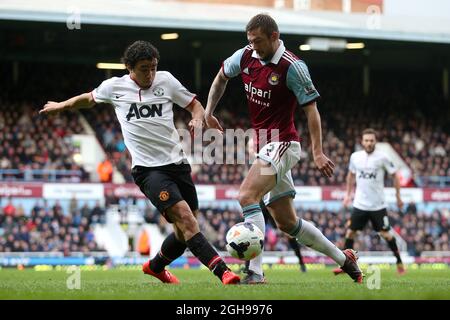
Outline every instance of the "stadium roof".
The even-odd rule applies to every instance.
[[[291,34],[370,39],[410,41],[444,43],[450,43],[450,19],[435,17],[414,17],[381,15],[379,22],[371,23],[367,14],[349,14],[325,12],[298,11],[283,9],[263,9],[258,7],[229,5],[185,3],[151,0],[79,0],[75,2],[67,0],[54,1],[50,0],[8,0],[0,2],[0,20],[10,20],[52,22],[65,23],[79,11],[81,24],[90,24],[147,27],[168,28],[180,28],[204,30],[243,31],[249,18],[255,14],[264,11],[270,13],[278,22],[282,33]]]

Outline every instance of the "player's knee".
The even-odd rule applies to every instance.
[[[239,192],[238,199],[239,202],[242,207],[244,207],[252,204],[259,203],[259,199],[256,198],[258,197],[249,190],[242,190],[242,188]]]
[[[279,229],[283,232],[287,234],[289,234],[294,230],[295,230],[298,225],[297,220],[295,219],[290,219],[284,216],[283,219],[275,219],[276,224]]]
[[[289,234],[295,227],[295,225],[294,224],[282,223],[284,222],[280,223],[277,222],[277,227],[283,232],[287,234]]]

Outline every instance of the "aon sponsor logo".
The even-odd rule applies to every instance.
[[[376,179],[376,173],[374,172],[370,172],[360,171],[358,178],[367,179]]]
[[[138,119],[142,118],[146,118],[158,116],[161,117],[162,115],[162,104],[143,105],[138,107],[134,102],[130,107],[129,111],[126,117],[128,122],[129,121],[134,117]]]

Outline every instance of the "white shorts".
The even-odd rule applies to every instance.
[[[294,198],[296,193],[292,177],[291,170],[298,162],[300,160],[301,146],[299,142],[295,141],[288,142],[271,142],[264,146],[257,155],[257,157],[270,163],[272,168],[276,174],[276,185],[271,191],[264,196],[263,200],[266,205],[284,196],[290,196]]]

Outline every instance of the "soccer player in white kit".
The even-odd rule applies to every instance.
[[[192,116],[189,126],[192,131],[196,128],[201,130],[203,125],[204,109],[194,94],[190,93],[173,75],[165,71],[156,71],[160,58],[158,50],[147,41],[136,41],[125,50],[123,60],[130,74],[119,77],[113,77],[102,82],[100,86],[91,92],[79,95],[62,102],[48,102],[40,112],[42,114],[54,114],[62,111],[93,107],[97,103],[109,103],[113,105],[123,133],[125,143],[132,157],[132,174],[135,181],[145,195],[174,227],[174,232],[165,239],[158,254],[143,265],[143,272],[157,278],[165,283],[179,283],[178,279],[169,271],[164,268],[184,253],[187,248],[225,284],[237,284],[241,279],[230,270],[222,259],[200,231],[195,216],[198,210],[198,202],[196,190],[191,177],[191,168],[180,145],[180,139],[174,125],[173,105],[177,104],[190,112]]]
[[[370,219],[373,228],[377,232],[384,238],[397,259],[397,269],[399,274],[403,274],[405,271],[396,242],[396,239],[390,231],[390,225],[387,213],[384,195],[384,180],[385,172],[393,176],[396,193],[397,204],[400,210],[403,206],[400,194],[400,183],[399,179],[396,175],[397,170],[393,164],[384,153],[375,149],[377,138],[377,132],[369,127],[362,132],[362,145],[364,149],[353,153],[350,158],[349,171],[347,176],[346,193],[343,204],[346,208],[350,205],[355,179],[356,181],[356,188],[351,217],[350,226],[346,233],[345,245],[345,249],[353,249],[354,239],[358,231],[362,231]],[[342,273],[342,269],[338,268],[334,270],[335,275]]]

